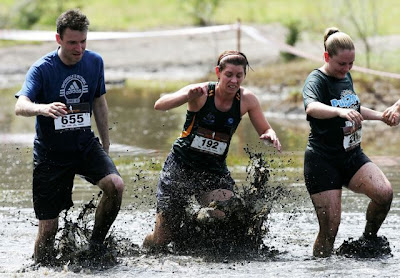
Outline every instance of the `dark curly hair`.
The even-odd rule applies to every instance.
[[[61,14],[56,20],[57,32],[60,36],[61,40],[63,37],[63,35],[66,29],[68,28],[72,30],[81,31],[87,31],[88,29],[89,23],[90,25],[88,18],[78,9],[71,9]]]

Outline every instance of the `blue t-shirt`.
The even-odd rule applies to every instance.
[[[86,50],[81,60],[77,64],[70,66],[65,65],[61,60],[55,50],[42,57],[32,65],[27,73],[25,81],[21,89],[15,96],[27,96],[33,103],[46,104],[54,102],[61,102],[66,104],[69,109],[76,111],[80,111],[78,107],[85,107],[86,115],[92,116],[93,99],[106,93],[104,78],[104,66],[103,61],[100,55],[92,51]],[[83,128],[76,128],[56,130],[55,119],[39,115],[36,118],[36,134],[34,147],[36,152],[81,152],[91,141],[95,136],[89,125]]]

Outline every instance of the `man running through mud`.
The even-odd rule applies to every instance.
[[[16,95],[18,99],[15,108],[15,114],[23,116],[36,116],[36,135],[34,140],[33,157],[34,164],[33,175],[33,203],[36,216],[39,220],[38,235],[35,242],[34,259],[36,263],[51,264],[55,258],[54,242],[58,227],[58,216],[61,211],[72,207],[72,192],[74,175],[78,174],[91,183],[99,186],[103,194],[96,211],[95,221],[90,244],[90,250],[97,252],[103,248],[103,242],[120,209],[124,183],[108,153],[110,144],[108,130],[108,109],[105,97],[104,68],[103,61],[100,55],[86,49],[86,45],[89,22],[86,16],[78,10],[69,10],[59,16],[56,23],[57,27],[56,41],[59,45],[58,49],[46,55],[33,64],[26,75],[26,79],[21,89]],[[91,117],[93,111],[101,141],[96,137],[91,129]]]

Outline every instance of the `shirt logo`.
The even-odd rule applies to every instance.
[[[329,102],[331,102],[331,106],[336,107],[346,108],[350,108],[357,109],[360,104],[360,101],[357,95],[356,95],[350,90],[345,90],[341,92],[341,97],[338,101],[338,99],[333,99]]]
[[[225,126],[230,127],[232,127],[234,123],[234,118],[231,117],[227,119],[226,122]]]
[[[76,103],[80,103],[80,99],[83,95],[84,94],[88,93],[88,86],[86,81],[82,76],[75,74],[68,76],[64,81],[61,88],[60,93],[60,97],[64,97],[66,99],[66,103],[69,104]]]
[[[212,113],[208,113],[210,114],[206,114],[208,115],[206,116],[201,120],[206,124],[211,125],[215,123],[215,117]]]

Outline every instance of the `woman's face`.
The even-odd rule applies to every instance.
[[[220,71],[218,65],[216,68],[216,73],[219,80],[219,86],[224,92],[231,93],[235,93],[239,90],[240,86],[244,79],[245,78],[245,74],[243,66],[241,65],[226,64],[225,68],[221,71]]]
[[[355,58],[355,50],[342,49],[344,50],[339,50],[338,54],[331,57],[329,56],[327,52],[325,52],[325,61],[327,64],[326,70],[328,74],[329,75],[339,79],[343,79],[350,70],[352,68]]]

